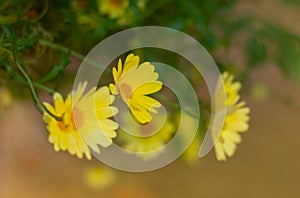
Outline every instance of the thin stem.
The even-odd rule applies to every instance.
[[[51,42],[48,41],[40,38],[39,43],[42,45],[50,47],[54,49],[56,49],[66,53],[70,52],[72,56],[76,57],[82,60],[84,60],[88,63],[96,67],[103,67],[101,68],[105,69],[105,67],[96,62],[92,60],[87,58],[83,55],[68,48],[58,44]],[[106,70],[104,71],[110,72],[110,70]]]
[[[41,89],[48,92],[52,94],[55,94],[56,92],[55,90],[48,87],[44,85],[37,82],[32,82],[33,86],[37,88]],[[22,79],[19,79],[20,83],[22,83],[26,85],[28,84],[28,82]]]
[[[55,90],[48,87],[39,83],[35,82],[33,82],[33,85],[38,88],[46,91],[52,94],[55,94],[57,92]]]
[[[47,108],[40,100],[32,82],[32,81],[29,76],[25,70],[17,60],[16,56],[17,48],[16,41],[14,37],[14,34],[9,31],[6,27],[3,27],[3,29],[9,37],[11,41],[12,46],[12,50],[13,58],[18,68],[24,76],[29,86],[33,97],[37,104],[47,113],[52,117],[58,121],[62,121],[62,117],[55,115],[50,111]]]
[[[165,103],[166,101],[166,104],[176,109],[179,109],[181,106],[177,104],[164,95],[160,93],[161,94],[157,94],[157,97],[164,101]],[[187,109],[183,107],[182,106],[182,110],[189,115],[194,118],[198,118],[198,116],[194,114]]]
[[[65,47],[55,43],[53,43],[43,39],[40,39],[39,42],[40,44],[50,47],[54,49],[57,49],[61,51],[66,52],[66,53],[70,51],[72,53],[70,54],[82,60],[85,58],[84,55],[81,54],[69,49],[70,48]]]
[[[27,74],[26,72],[19,62],[15,60],[15,62],[27,81],[32,93],[33,97],[38,105],[47,113],[52,117],[58,121],[62,121],[62,117],[58,116],[54,114],[50,111],[47,108],[40,100],[36,92],[33,84],[30,78]]]
[[[35,20],[35,22],[37,22],[46,15],[49,8],[49,1],[47,0],[43,9],[41,13]]]

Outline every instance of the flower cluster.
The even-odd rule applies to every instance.
[[[155,109],[161,106],[158,101],[146,95],[154,93],[158,91],[162,88],[162,83],[157,81],[158,75],[154,70],[154,66],[147,62],[143,63],[139,66],[139,57],[129,54],[126,59],[123,68],[121,59],[119,60],[118,69],[113,68],[113,77],[116,84],[110,84],[110,89],[106,86],[98,88],[94,87],[86,92],[87,82],[79,84],[77,89],[68,95],[65,100],[59,93],[54,94],[54,106],[45,102],[44,104],[51,113],[63,119],[57,120],[51,116],[46,112],[44,112],[44,120],[47,124],[47,128],[49,132],[49,141],[54,144],[55,151],[66,150],[72,155],[76,154],[81,159],[84,153],[87,159],[91,159],[90,149],[97,153],[100,152],[98,145],[106,147],[112,144],[112,138],[115,138],[117,134],[118,124],[110,118],[114,116],[118,113],[118,109],[112,105],[115,99],[115,95],[121,95],[122,100],[126,103],[133,114],[138,121],[143,124],[150,122],[152,119],[150,112],[157,113]]]
[[[163,125],[160,125],[164,117],[156,111],[161,107],[161,103],[148,95],[158,92],[162,89],[163,83],[158,80],[159,75],[155,71],[155,67],[147,61],[140,64],[140,57],[130,53],[123,62],[119,59],[117,66],[112,68],[113,83],[103,87],[87,89],[87,82],[82,83],[64,99],[59,93],[54,93],[54,105],[47,103],[44,104],[52,115],[45,111],[44,114],[44,120],[47,124],[47,128],[49,132],[49,140],[54,146],[55,151],[66,151],[81,158],[85,155],[87,159],[91,159],[91,151],[100,153],[99,146],[106,147],[111,146],[114,137],[127,150],[136,154],[146,160],[155,157],[163,151],[163,147],[173,136],[176,130],[175,124],[168,117]],[[244,132],[248,130],[249,113],[250,109],[245,106],[245,102],[239,102],[240,98],[239,93],[242,84],[233,81],[233,76],[225,72],[219,80],[213,99],[214,101],[214,113],[210,133],[215,144],[215,148],[216,156],[219,161],[225,161],[227,157],[232,157],[235,151],[237,143],[241,142],[240,133]],[[185,159],[192,161],[196,158],[196,154],[199,147],[198,143],[201,137],[198,133],[194,141],[184,155]],[[118,123],[111,119],[119,113],[118,107],[112,106],[117,97],[126,104],[134,119],[129,115],[120,111]],[[187,135],[191,126],[198,122],[196,119],[185,113],[184,114],[188,121],[183,123],[184,129],[182,135],[182,142],[185,138],[185,130]],[[138,123],[130,128],[129,134],[119,127],[120,122],[129,123],[133,120]],[[220,119],[221,112],[225,112],[225,120]],[[148,134],[153,132],[153,129],[157,129],[155,134]],[[55,115],[62,119],[58,119],[52,116]],[[225,87],[221,86],[223,81]]]

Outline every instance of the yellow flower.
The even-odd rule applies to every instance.
[[[113,183],[114,182],[115,176],[111,169],[103,167],[88,167],[90,168],[86,169],[83,176],[84,176],[84,184],[91,189],[98,190],[100,190],[107,187]]]
[[[112,19],[118,18],[124,15],[125,11],[129,4],[129,0],[98,0],[99,10],[100,13],[106,14]]]
[[[12,97],[11,94],[7,88],[0,88],[0,113],[6,109],[10,106],[11,106],[12,101]]]
[[[116,107],[110,106],[114,100],[114,96],[110,95],[108,87],[102,87],[96,90],[96,87],[92,88],[85,94],[84,94],[87,84],[86,82],[82,84],[80,83],[77,90],[69,94],[65,101],[59,93],[54,94],[54,106],[47,103],[43,104],[54,114],[63,118],[61,122],[56,120],[45,112],[43,115],[44,120],[47,124],[47,128],[49,132],[49,140],[54,146],[55,151],[66,150],[72,155],[76,154],[78,158],[82,158],[84,153],[87,159],[91,159],[89,147],[94,151],[98,153],[100,152],[98,145],[105,147],[109,146],[112,142],[112,138],[116,137],[116,132],[114,131],[118,128],[118,124],[108,118],[117,114],[118,110]]]
[[[240,133],[248,131],[249,125],[248,126],[250,108],[246,107],[244,102],[239,102],[240,97],[238,93],[242,85],[238,82],[233,82],[233,76],[225,72],[222,77],[224,84],[225,90],[222,89],[219,82],[216,90],[214,98],[215,104],[215,114],[213,118],[212,123],[211,131],[212,137],[215,142],[215,147],[214,145],[217,160],[222,161],[226,161],[227,156],[232,157],[237,147],[237,144],[241,142],[241,138]],[[224,121],[224,125],[221,127],[221,131],[220,135],[217,140],[217,136],[219,125],[222,121],[219,116],[221,111],[226,111],[226,116]]]
[[[96,17],[92,14],[88,13],[90,14],[84,13],[79,13],[78,15],[77,13],[76,20],[79,25],[83,25],[84,26],[88,28],[86,29],[93,29],[99,26],[99,22]]]
[[[98,9],[99,13],[103,14],[107,14],[110,19],[118,19],[118,23],[122,25],[127,23],[131,21],[129,20],[134,17],[134,12],[133,14],[132,10],[127,10],[127,9],[129,5],[129,0],[98,0]],[[144,9],[145,5],[145,0],[140,0],[138,1],[137,2],[137,7],[140,9]]]
[[[199,159],[198,154],[200,146],[200,136],[198,132],[197,133],[191,143],[187,148],[184,153],[183,152],[182,158],[190,164],[192,165],[196,163],[198,160]],[[185,122],[180,123],[180,120],[181,118],[179,113],[177,117],[177,122],[181,124],[182,126],[183,132],[181,136],[180,135],[180,140],[184,142],[186,141],[190,141],[188,139],[188,135],[186,134],[189,134],[197,124],[197,120],[186,112],[183,112],[182,118],[183,117],[185,121]]]
[[[145,125],[132,125],[130,129],[130,134],[126,133],[121,129],[119,129],[118,134],[118,139],[121,144],[127,151],[132,152],[141,157],[145,160],[148,160],[155,157],[164,151],[163,147],[171,138],[175,131],[175,127],[172,122],[167,119],[165,123],[160,123],[164,120],[162,114],[157,114],[149,124]],[[121,118],[122,123],[129,123],[131,118],[127,116],[122,116]],[[150,152],[154,150],[156,152]]]
[[[198,154],[200,147],[200,142],[201,142],[199,134],[196,134],[196,135],[191,143],[183,154],[182,158],[186,161],[191,165],[195,165],[198,161],[199,159]]]
[[[110,84],[110,89],[113,95],[121,95],[122,100],[126,103],[130,110],[138,121],[143,124],[151,121],[152,117],[151,118],[150,112],[157,113],[156,108],[161,107],[161,104],[156,100],[146,95],[154,93],[158,91],[162,88],[162,83],[159,81],[157,81],[158,77],[158,73],[154,72],[155,68],[149,62],[145,62],[139,65],[139,57],[132,54],[129,54],[126,59],[123,68],[122,66],[122,62],[119,58],[118,66],[118,70],[114,67],[112,71],[115,84]]]

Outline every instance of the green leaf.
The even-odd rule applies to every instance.
[[[248,60],[247,65],[248,63],[248,67],[252,68],[255,67],[263,62],[266,58],[266,50],[265,45],[261,39],[257,37],[252,37],[248,40],[246,48],[247,47]]]
[[[278,62],[280,67],[285,74],[289,74],[294,76],[300,83],[300,41],[289,37],[285,37],[280,40],[278,47],[278,51],[277,60]]]

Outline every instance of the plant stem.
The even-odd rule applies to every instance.
[[[62,121],[62,117],[58,116],[54,114],[50,111],[47,108],[40,100],[36,92],[33,84],[30,78],[27,74],[26,72],[19,62],[15,60],[15,62],[27,81],[33,96],[33,97],[39,106],[47,113],[52,117],[58,121]]]
[[[4,27],[1,28],[4,30],[4,31],[9,37],[11,41],[12,47],[12,52],[13,58],[18,68],[24,76],[29,86],[33,97],[37,104],[47,113],[52,117],[58,121],[62,121],[62,117],[55,115],[50,111],[47,108],[40,100],[37,93],[35,89],[32,81],[29,76],[25,70],[17,60],[16,54],[17,50],[17,46],[16,41],[14,35],[14,33],[11,33],[8,28]],[[37,85],[39,86],[44,88],[44,86]]]
[[[83,55],[76,52],[72,50],[71,50],[68,48],[55,43],[53,43],[43,39],[39,39],[39,43],[46,46],[50,47],[54,49],[57,49],[61,51],[66,52],[66,53],[70,51],[72,53],[70,54],[82,60],[85,58]]]
[[[165,102],[166,102],[166,104],[176,109],[182,108],[183,112],[187,113],[189,115],[194,118],[198,118],[198,116],[194,114],[187,109],[183,107],[182,107],[171,100],[167,97],[161,93],[157,94],[158,99],[159,98]]]
[[[101,68],[105,69],[105,67],[96,62],[92,60],[87,58],[83,55],[68,48],[58,44],[42,39],[39,39],[39,43],[42,45],[50,47],[54,49],[61,50],[59,51],[66,52],[70,52],[72,56],[79,58],[80,60],[84,60],[88,63],[96,67],[103,67]],[[104,71],[110,72],[110,70],[106,70]]]
[[[38,88],[46,91],[52,94],[56,93],[56,91],[46,86],[36,82],[33,82],[33,85]]]

